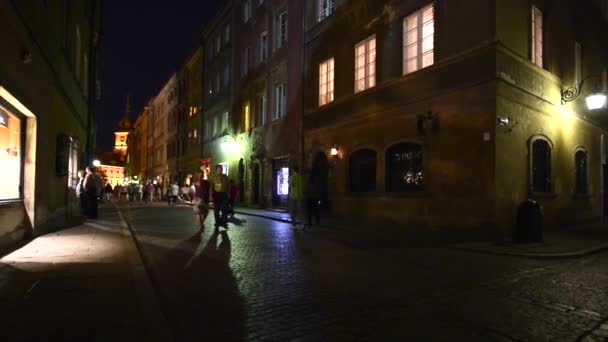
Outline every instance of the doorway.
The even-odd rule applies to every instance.
[[[324,153],[320,152],[315,156],[312,167],[311,174],[311,182],[319,182],[318,187],[320,195],[321,205],[321,209],[325,210],[329,209],[328,206],[328,183],[329,167],[329,163]]]
[[[259,204],[260,192],[260,166],[259,162],[254,164],[253,175],[253,195],[252,202],[256,204]]]
[[[245,197],[245,166],[244,159],[240,158],[238,165],[238,178],[237,180],[239,192],[239,202],[243,204]]]

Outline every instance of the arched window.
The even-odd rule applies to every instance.
[[[400,143],[389,148],[386,153],[386,192],[400,192],[419,191],[424,189],[423,151],[421,144],[411,143]]]
[[[530,175],[531,183],[531,190],[534,192],[552,192],[552,146],[548,140],[538,137],[540,138],[533,139],[531,143],[531,160],[530,165],[531,177]]]
[[[587,177],[587,155],[586,150],[580,149],[575,152],[575,194],[588,194]]]
[[[376,164],[377,154],[375,151],[368,149],[362,149],[351,154],[349,160],[349,190],[356,193],[371,192],[376,191]]]

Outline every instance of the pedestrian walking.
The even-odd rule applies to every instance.
[[[79,200],[81,216],[86,217],[87,215],[87,195],[85,187],[84,189],[85,171],[83,170],[79,170],[78,173],[78,182],[75,189],[76,195]]]
[[[301,214],[302,203],[304,192],[304,181],[302,175],[300,175],[299,170],[295,165],[291,170],[291,174],[289,176],[289,189],[288,193],[289,199],[289,208],[291,220],[291,225],[292,229],[296,229],[298,225],[297,220]]]
[[[106,200],[109,201],[110,201],[113,191],[113,189],[110,183],[108,182],[105,187],[105,192]]]
[[[135,198],[140,204],[143,200],[143,186],[139,182],[137,183],[136,183],[134,187]]]
[[[179,186],[175,183],[177,182],[173,182],[170,186],[168,190],[168,205],[174,205],[177,203],[177,199],[179,195]]]
[[[193,184],[195,188],[195,191],[193,199],[194,206],[193,207],[198,220],[199,226],[200,231],[203,231],[205,227],[204,223],[207,217],[209,212],[210,192],[211,187],[209,181],[202,174],[198,174],[197,178]]]
[[[147,199],[149,202],[153,202],[154,200],[154,196],[155,188],[153,183],[151,182],[150,182],[147,187]]]
[[[227,195],[228,187],[228,177],[223,173],[223,169],[222,165],[216,165],[216,173],[213,179],[213,199],[214,205],[215,227],[217,230],[220,226],[224,226],[227,230],[227,216],[228,194]]]
[[[232,179],[230,179],[229,186],[229,192],[228,205],[229,203],[228,211],[228,215],[232,217],[234,217],[234,209],[235,203],[238,193],[238,188]]]
[[[313,222],[312,220],[314,216],[315,221],[314,221],[317,226],[320,224],[320,210],[319,210],[321,198],[321,184],[318,179],[316,179],[314,175],[310,173],[307,178],[305,189],[306,205],[306,227],[312,227]]]
[[[95,168],[91,166],[87,166],[85,170],[86,174],[84,181],[84,186],[87,196],[87,216],[92,219],[96,219],[98,216],[98,205],[99,197],[101,193],[101,181],[95,173]]]

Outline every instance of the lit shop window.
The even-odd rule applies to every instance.
[[[0,200],[18,199],[22,196],[20,192],[22,167],[21,160],[21,138],[22,120],[0,106],[0,179],[3,179],[0,183]]]
[[[289,194],[289,168],[285,167],[284,167],[277,171],[277,175],[276,179],[277,183],[277,195],[281,195],[280,196]]]

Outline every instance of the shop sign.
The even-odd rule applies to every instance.
[[[8,127],[8,122],[9,120],[8,113],[1,108],[0,109],[0,126],[7,127]]]

